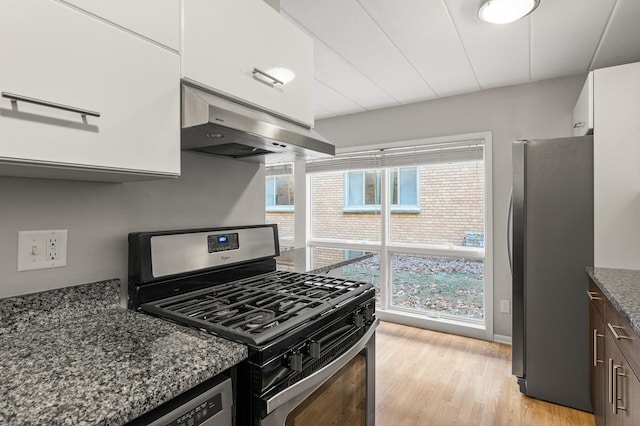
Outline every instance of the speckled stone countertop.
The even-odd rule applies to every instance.
[[[349,250],[320,247],[307,247],[282,251],[279,257],[276,257],[277,269],[286,271],[306,273],[323,274],[335,269],[372,257],[376,253],[370,252],[365,252],[345,260],[345,254],[349,252],[353,253],[353,250]],[[310,259],[310,265],[307,266]]]
[[[247,348],[243,345],[119,307],[119,281],[106,281],[22,296],[0,299],[0,425],[121,425],[133,419],[247,358]]]
[[[611,303],[629,322],[636,333],[640,334],[640,271],[636,270],[601,268],[596,268],[588,267],[587,272]]]

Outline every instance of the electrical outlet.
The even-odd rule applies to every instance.
[[[510,313],[510,301],[508,300],[501,300],[500,303],[501,301],[500,305],[501,313],[506,313],[506,314]]]
[[[18,260],[17,271],[23,271],[62,267],[66,266],[67,262],[67,230],[43,230],[39,231],[18,231]]]

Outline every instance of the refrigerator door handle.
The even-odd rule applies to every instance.
[[[513,276],[513,267],[512,244],[512,229],[513,199],[513,188],[510,192],[509,203],[507,213],[507,237],[506,235],[507,243],[507,251],[511,275]]]

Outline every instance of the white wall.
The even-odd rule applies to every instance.
[[[316,123],[316,130],[335,144],[337,148],[363,146],[398,141],[478,132],[491,131],[493,136],[493,167],[494,291],[494,335],[511,336],[511,315],[500,313],[500,299],[511,300],[511,279],[507,255],[506,221],[509,196],[512,181],[511,152],[511,141],[522,138],[545,138],[571,136],[572,111],[585,79],[586,74],[523,85],[488,90],[481,92],[322,120]]]
[[[594,261],[594,266],[627,269],[640,269],[640,62],[620,66],[596,70],[594,74]]]
[[[127,236],[128,232],[264,223],[264,168],[256,164],[182,152],[182,174],[180,178],[120,184],[112,184],[55,180],[0,177],[0,297],[21,294],[118,277],[126,283],[127,271]],[[17,231],[38,229],[68,229],[68,262],[66,267],[44,270],[17,272]]]

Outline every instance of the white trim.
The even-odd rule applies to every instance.
[[[448,319],[431,318],[424,315],[398,311],[384,310],[377,308],[376,315],[381,321],[386,321],[442,332],[480,339],[487,340],[485,327],[476,324]]]
[[[492,134],[491,132],[484,132],[484,153],[485,157],[484,162],[485,194],[485,208],[484,215],[486,228],[484,234],[484,248],[485,252],[484,277],[485,284],[484,293],[484,311],[486,334],[485,338],[490,341],[493,337],[494,323],[494,270],[493,249],[494,245],[493,230],[493,187]]]
[[[494,342],[503,344],[512,345],[512,337],[510,336],[494,334],[493,339]]]

